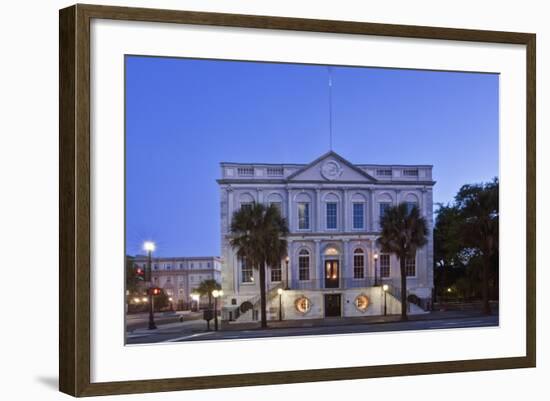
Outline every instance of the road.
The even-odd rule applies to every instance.
[[[135,330],[127,335],[127,345],[137,344],[210,340],[245,339],[257,338],[291,336],[343,334],[377,332],[412,330],[467,328],[498,326],[498,316],[471,316],[451,319],[448,318],[419,320],[413,320],[405,322],[392,322],[355,324],[332,326],[288,328],[275,328],[264,330],[257,329],[222,331],[205,331],[205,322],[201,320],[189,321],[164,325],[153,331],[143,329]]]
[[[185,320],[194,320],[202,318],[202,312],[155,312],[155,321],[157,325],[163,325],[178,322],[183,318]],[[138,313],[136,314],[131,314],[127,315],[126,320],[127,330],[132,331],[137,329],[146,328],[148,327],[149,313]]]

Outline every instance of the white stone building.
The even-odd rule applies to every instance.
[[[278,319],[281,300],[283,320],[351,316],[381,315],[384,310],[384,297],[381,285],[386,283],[391,287],[385,301],[388,313],[400,313],[398,298],[400,273],[399,262],[395,256],[381,253],[375,242],[380,233],[379,217],[388,206],[404,202],[418,207],[428,223],[429,243],[417,252],[416,260],[407,261],[409,294],[416,295],[419,306],[409,303],[409,313],[422,313],[430,301],[433,287],[433,234],[432,165],[383,165],[353,164],[331,151],[308,164],[271,164],[221,163],[221,177],[218,181],[221,193],[222,276],[223,298],[222,321],[229,324],[260,320],[259,273],[239,260],[229,243],[229,229],[233,213],[240,208],[254,202],[277,205],[287,220],[290,231],[288,238],[288,260],[267,270],[268,304],[268,319]],[[280,300],[276,290],[280,288],[284,289]]]
[[[164,289],[166,294],[171,298],[174,308],[188,308],[192,301],[191,296],[193,289],[197,288],[202,281],[209,279],[213,279],[221,284],[221,267],[222,265],[220,257],[163,257],[161,258],[153,257],[151,265],[152,281],[153,285]],[[134,258],[134,265],[145,270],[147,266],[147,256],[139,255]],[[201,305],[205,306],[207,301],[207,297],[202,297],[200,301]]]

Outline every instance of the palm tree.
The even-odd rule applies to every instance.
[[[482,262],[482,295],[483,303],[482,314],[491,315],[489,300],[489,279],[491,266],[493,262],[493,256],[498,252],[499,232],[499,186],[498,179],[495,178],[492,182],[484,184],[466,185],[461,188],[455,199],[460,207],[464,221],[461,232],[461,236],[465,244],[479,250]]]
[[[212,307],[212,292],[215,290],[221,290],[221,286],[216,280],[212,279],[208,279],[202,281],[197,288],[192,291],[196,292],[202,296],[206,295],[208,296],[209,308],[210,310]]]
[[[410,258],[415,258],[417,249],[423,246],[427,243],[427,237],[428,231],[426,221],[420,214],[416,206],[409,210],[407,203],[402,203],[396,206],[388,208],[380,220],[381,228],[381,234],[377,241],[380,247],[382,252],[396,254],[400,262],[401,284],[401,320],[407,320],[407,289],[406,260]]]
[[[289,231],[286,221],[281,215],[278,208],[274,205],[266,206],[262,204],[253,203],[250,207],[244,207],[237,211],[233,215],[230,229],[232,237],[230,241],[231,246],[237,250],[237,256],[246,263],[250,263],[254,269],[259,270],[260,282],[261,320],[261,328],[267,328],[266,301],[266,266],[277,266],[286,255],[287,251],[287,244],[286,237]]]

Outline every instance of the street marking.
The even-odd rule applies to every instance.
[[[202,336],[212,334],[215,332],[213,331],[209,331],[211,332],[206,332],[193,334],[185,336],[167,340],[163,341],[164,342],[175,342],[193,338]]]

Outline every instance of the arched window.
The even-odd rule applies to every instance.
[[[393,203],[393,199],[392,198],[388,193],[384,193],[378,197],[379,211],[379,219],[381,219],[385,214],[387,210],[391,207]]]
[[[353,261],[354,265],[354,278],[357,279],[363,279],[364,277],[365,263],[364,251],[362,249],[358,248],[354,251]]]
[[[299,280],[303,281],[311,279],[310,278],[310,254],[308,250],[304,249],[302,249],[299,253],[298,261],[299,269]]]
[[[239,200],[239,207],[242,209],[250,209],[254,203],[254,197],[248,193],[245,193],[240,195]]]
[[[413,208],[415,207],[419,208],[419,201],[417,196],[411,193],[412,194],[408,194],[405,199],[405,205],[406,203],[408,213],[410,213]]]
[[[311,230],[311,220],[310,216],[311,212],[311,198],[306,192],[302,192],[296,195],[294,199],[296,203],[297,207],[297,224],[299,230]]]
[[[282,217],[283,215],[283,199],[281,195],[277,193],[273,193],[268,196],[267,203],[269,206],[273,206],[278,209],[279,212]]]
[[[338,196],[332,193],[328,193],[324,198],[325,203],[326,221],[326,230],[333,230],[338,228],[338,210],[339,200]]]
[[[366,219],[365,212],[366,198],[361,194],[357,193],[352,196],[352,228],[355,230],[361,230],[365,229],[365,225]]]

